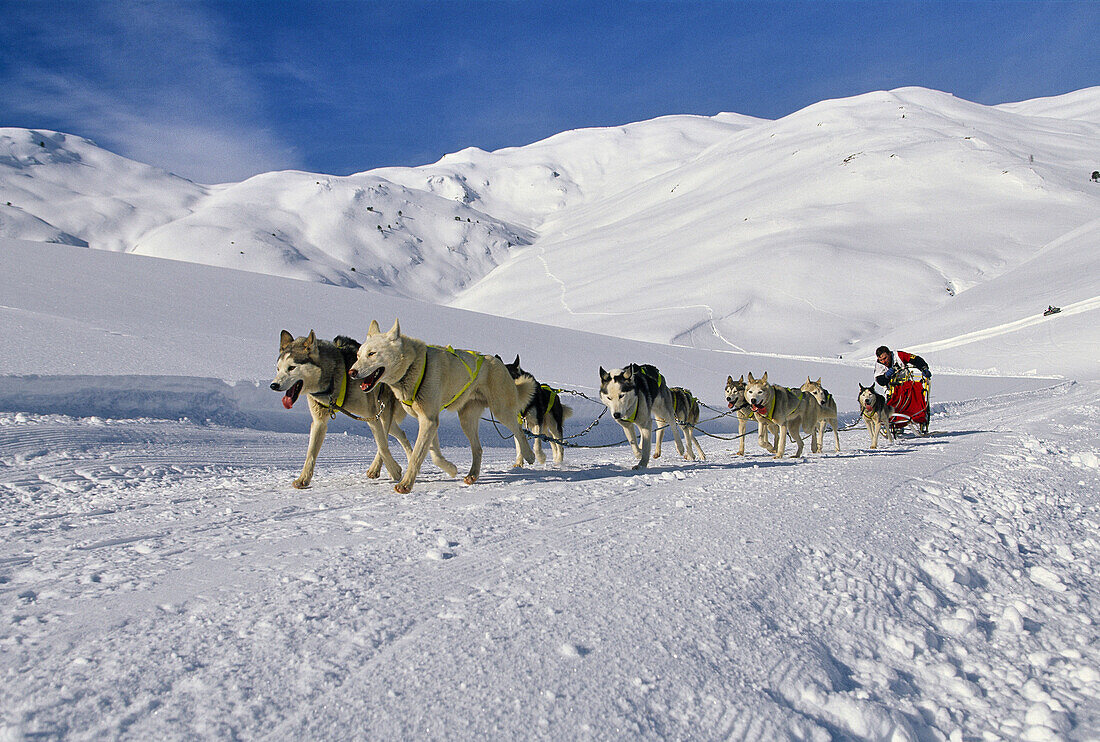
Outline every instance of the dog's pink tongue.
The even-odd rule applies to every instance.
[[[288,410],[292,408],[294,404],[294,400],[289,392],[282,398],[283,406]]]

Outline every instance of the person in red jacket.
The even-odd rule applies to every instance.
[[[931,373],[927,364],[920,356],[899,350],[895,353],[886,346],[880,346],[876,351],[877,361],[874,372],[875,381],[885,389],[889,388],[893,379],[907,366],[915,368],[926,378],[931,378]]]

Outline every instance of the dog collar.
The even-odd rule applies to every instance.
[[[323,402],[318,399],[318,395],[311,394],[310,397],[314,399],[321,407],[332,411],[332,415],[334,418],[337,410],[351,415],[342,409],[345,400],[347,387],[347,374],[337,374],[340,379],[339,391],[333,391],[327,402]]]

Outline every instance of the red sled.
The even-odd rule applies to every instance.
[[[887,403],[893,410],[890,416],[891,429],[897,435],[910,423],[914,424],[920,435],[927,436],[931,412],[929,402],[930,380],[922,376],[917,369],[907,368],[901,379],[890,387]]]

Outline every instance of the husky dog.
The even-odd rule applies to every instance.
[[[669,391],[672,396],[673,404],[673,413],[684,434],[685,447],[689,450],[694,446],[698,451],[700,459],[706,460],[705,454],[694,435],[694,430],[699,420],[700,410],[698,401],[690,391],[681,387],[672,387]],[[664,429],[662,428],[656,431],[656,450],[660,451]]]
[[[725,392],[728,405],[730,409],[735,411],[737,415],[739,432],[738,437],[740,441],[739,448],[737,455],[744,456],[746,429],[749,422],[755,420],[755,415],[744,396],[746,385],[743,374],[737,381],[733,380],[732,376],[728,376]],[[774,435],[778,440],[778,426],[769,420],[758,423],[758,445],[774,455],[777,445],[771,442],[769,435]]]
[[[655,421],[672,427],[678,452],[687,458],[694,460],[694,452],[688,447],[686,454],[680,438],[680,429],[675,419],[671,394],[659,371],[651,365],[631,364],[624,368],[607,371],[600,366],[600,397],[615,419],[622,427],[638,461],[632,469],[644,469],[648,464]],[[639,448],[635,427],[640,429],[642,442]],[[658,437],[658,447],[654,453],[654,458],[661,456]]]
[[[545,463],[546,459],[542,445],[542,436],[548,436],[554,463],[562,463],[564,457],[563,432],[563,422],[574,413],[569,406],[563,405],[556,390],[545,384],[540,384],[532,375],[521,368],[519,354],[513,362],[505,365],[514,381],[526,377],[536,384],[536,392],[520,414],[528,430],[536,434],[534,451],[539,464]],[[516,466],[522,466],[522,457],[517,453]]]
[[[766,371],[761,379],[755,379],[750,371],[744,393],[745,399],[752,409],[758,422],[763,426],[767,420],[778,426],[779,430],[775,458],[783,458],[788,432],[797,443],[797,450],[794,456],[801,457],[804,447],[800,432],[801,427],[812,433],[817,426],[820,413],[820,405],[808,394],[777,385],[768,384]],[[815,454],[818,450],[816,437],[811,436],[811,449]]]
[[[340,335],[332,342],[317,339],[313,331],[306,337],[295,338],[284,329],[280,336],[280,349],[276,367],[276,375],[270,385],[271,390],[284,392],[283,406],[291,409],[302,393],[307,394],[312,418],[306,459],[300,476],[292,482],[295,488],[308,488],[313,475],[317,456],[326,434],[329,420],[339,411],[364,420],[371,429],[379,449],[367,473],[368,478],[378,478],[383,463],[394,482],[401,478],[401,470],[389,450],[387,434],[392,434],[409,454],[411,450],[407,437],[398,424],[407,415],[388,389],[366,393],[355,387],[348,387],[346,371],[355,358],[360,343]],[[440,467],[454,475],[455,467],[443,459]]]
[[[893,442],[894,436],[890,421],[890,417],[894,410],[888,405],[885,397],[875,391],[874,386],[865,387],[860,383],[860,391],[858,395],[858,400],[862,415],[865,420],[872,442],[871,448],[877,448],[878,437],[880,432],[885,432],[887,439]]]
[[[418,417],[419,429],[407,470],[394,489],[401,494],[410,492],[433,440],[437,437],[440,413],[444,409],[456,410],[462,428],[471,445],[472,463],[464,482],[473,484],[480,475],[482,448],[478,434],[480,417],[486,406],[514,435],[519,457],[531,464],[536,458],[518,423],[518,417],[535,393],[536,385],[529,377],[513,380],[503,362],[498,358],[469,351],[433,346],[401,333],[399,323],[396,319],[390,331],[381,334],[374,324],[348,373],[351,378],[362,379],[361,390],[369,391],[381,383],[390,387],[399,401]]]
[[[838,413],[835,399],[822,385],[820,376],[816,382],[812,381],[807,376],[807,381],[801,386],[800,390],[809,393],[817,400],[821,407],[817,432],[818,448],[823,451],[823,440],[826,424],[830,425],[834,432],[836,452],[840,451],[838,428]]]

